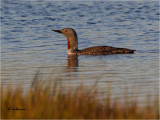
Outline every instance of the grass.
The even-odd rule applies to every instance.
[[[138,104],[137,97],[133,98],[132,97],[132,101],[128,102],[128,98],[123,98],[112,101],[109,92],[105,100],[100,102],[96,97],[97,91],[96,89],[90,91],[81,85],[75,89],[77,90],[70,89],[66,89],[64,86],[58,87],[55,85],[52,90],[50,86],[43,87],[39,84],[35,90],[32,88],[24,94],[21,86],[16,89],[9,87],[5,88],[7,89],[2,89],[1,100],[1,118],[4,119],[31,119],[29,118],[36,119],[73,119],[159,119],[159,100],[158,95],[154,99],[154,101],[150,101],[149,97],[146,97],[147,104],[142,106]],[[23,110],[12,110],[17,108],[18,109],[25,109]]]

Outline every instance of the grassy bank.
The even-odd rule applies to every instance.
[[[132,98],[132,102],[128,102],[127,98],[123,98],[112,101],[110,95],[106,97],[104,102],[100,102],[96,97],[97,90],[91,91],[87,91],[83,85],[78,87],[73,91],[72,89],[68,90],[64,88],[62,90],[62,87],[54,89],[54,87],[51,91],[47,85],[44,89],[42,86],[38,86],[35,90],[31,88],[30,89],[27,93],[23,94],[22,89],[22,87],[18,87],[15,91],[10,87],[9,87],[4,90],[2,90],[1,99],[1,117],[4,119],[10,118],[15,119],[21,118],[26,119],[28,118],[37,119],[41,118],[46,119],[48,118],[53,119],[53,118],[58,119],[93,119],[108,119],[137,119],[159,119],[159,113],[158,106],[159,104],[158,97],[155,97],[153,102],[151,103],[150,99],[146,97],[146,101],[148,101],[147,105],[142,106],[137,103],[137,98]]]

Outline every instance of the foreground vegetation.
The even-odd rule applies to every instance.
[[[127,98],[123,98],[112,101],[110,96],[108,92],[108,94],[104,101],[99,101],[96,97],[97,91],[95,90],[88,91],[83,85],[81,85],[74,90],[70,89],[68,90],[62,87],[55,87],[51,90],[49,86],[47,86],[44,88],[41,86],[37,86],[36,90],[31,88],[28,92],[24,93],[23,94],[22,87],[18,87],[18,88],[13,90],[10,86],[4,90],[2,90],[1,99],[1,117],[4,119],[19,119],[17,118],[26,119],[28,118],[37,119],[41,118],[46,119],[54,119],[52,118],[59,119],[95,119],[143,119],[159,119],[159,104],[158,97],[155,97],[152,101],[152,103],[148,97],[147,96],[146,101],[148,101],[146,105],[139,105],[136,97],[131,99],[133,100],[129,102]]]

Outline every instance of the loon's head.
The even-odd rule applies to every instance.
[[[60,33],[64,35],[65,37],[66,35],[68,47],[68,51],[71,51],[69,52],[78,50],[78,38],[76,33],[74,29],[70,28],[64,28],[60,30],[52,30],[52,31]]]

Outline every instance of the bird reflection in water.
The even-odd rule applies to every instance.
[[[78,67],[78,55],[68,55],[68,69],[69,71],[67,72],[76,72]]]

